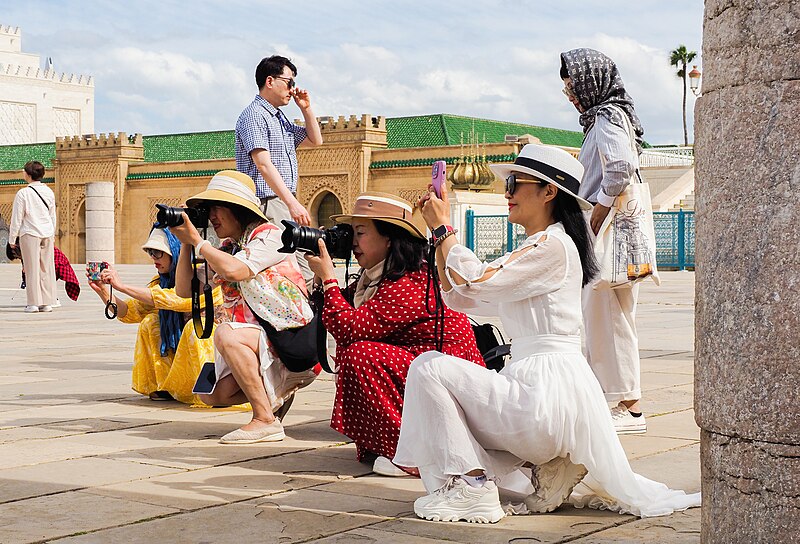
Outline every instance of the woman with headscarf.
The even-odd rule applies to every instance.
[[[200,339],[195,335],[190,315],[191,299],[179,297],[175,292],[175,273],[181,246],[176,237],[167,229],[154,229],[142,248],[152,259],[158,275],[145,287],[130,286],[123,282],[117,270],[111,265],[100,273],[100,281],[89,281],[89,285],[106,304],[110,297],[107,284],[114,288],[113,301],[117,306],[117,319],[124,323],[139,323],[132,372],[132,389],[154,400],[176,400],[189,404],[203,404],[198,396],[191,392],[203,363],[213,360],[214,351],[212,339]],[[218,288],[213,293],[216,301],[221,302],[221,292]],[[117,297],[117,291],[132,298],[124,300]]]
[[[585,136],[578,159],[585,168],[579,195],[593,205],[589,221],[592,232],[597,235],[617,196],[624,191],[639,169],[638,153],[634,153],[631,138],[635,140],[635,148],[641,153],[643,130],[630,96],[627,92],[615,63],[603,53],[591,49],[581,48],[562,53],[560,74],[565,86],[563,92],[578,111]],[[615,426],[619,434],[638,434],[646,432],[646,421],[641,409],[640,363],[635,319],[638,285],[613,289],[599,288],[590,283],[583,290],[582,300],[587,360],[602,386],[607,402],[619,403],[610,410]],[[627,120],[633,128],[633,136],[627,131]]]
[[[356,282],[340,290],[325,243],[319,242],[320,256],[307,256],[309,264],[326,291],[322,320],[336,342],[337,387],[330,427],[354,440],[359,461],[374,460],[373,471],[386,476],[405,476],[409,469],[392,464],[400,429],[406,378],[410,363],[416,356],[436,348],[437,318],[429,312],[435,307],[433,278],[428,275],[426,230],[419,212],[415,213],[410,203],[394,195],[369,191],[357,197],[351,214],[333,216],[334,221],[353,225],[353,253],[362,270]],[[444,306],[444,319],[437,324],[443,328],[441,351],[482,366],[483,361],[467,316]]]

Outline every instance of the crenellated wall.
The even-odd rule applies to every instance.
[[[0,145],[52,141],[59,136],[94,132],[94,82],[92,76],[63,73],[57,72],[49,62],[43,69],[39,55],[25,53],[21,51],[22,34],[20,29],[0,25]]]
[[[221,155],[220,148],[233,143],[215,133],[200,133],[173,139],[171,146],[158,149],[169,137],[161,136],[150,139],[119,133],[56,138],[53,165],[47,171],[45,181],[52,184],[58,203],[58,225],[57,244],[73,262],[84,262],[86,255],[86,188],[89,183],[106,182],[114,186],[114,260],[118,263],[148,263],[148,258],[140,248],[155,219],[155,203],[180,206],[188,197],[203,190],[214,173],[226,169],[236,169],[231,146],[230,158],[146,162],[145,150],[158,157]],[[457,161],[471,154],[467,146],[454,145],[387,149],[386,118],[365,114],[358,116],[319,119],[324,141],[323,146],[298,148],[299,177],[298,199],[309,211],[315,226],[326,220],[332,207],[347,211],[361,191],[372,190],[393,193],[413,202],[425,191],[430,179],[431,164],[437,160],[445,160],[451,170]],[[0,241],[2,241],[3,220],[9,218],[14,194],[24,185],[20,171],[0,172]],[[530,138],[525,137],[516,142],[487,144],[480,149],[480,158],[493,162],[511,161]],[[485,193],[494,193],[502,200],[502,181],[496,180],[485,188]],[[466,194],[459,200],[465,209],[474,205],[474,198]],[[22,166],[25,149],[14,149]],[[202,149],[200,153],[181,154],[175,151]],[[24,155],[24,160],[42,158]],[[578,151],[573,148],[564,148],[573,153]]]

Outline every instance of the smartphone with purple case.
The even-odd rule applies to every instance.
[[[441,160],[433,162],[432,171],[432,184],[437,197],[441,198],[442,194],[441,189],[445,182],[446,176],[446,162]]]

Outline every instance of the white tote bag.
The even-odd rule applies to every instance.
[[[594,247],[600,269],[600,273],[594,284],[594,289],[630,287],[646,278],[651,277],[657,286],[661,284],[657,268],[654,225],[649,185],[642,181],[638,168],[625,190],[616,199],[598,232]],[[625,119],[626,129],[630,139],[632,152],[637,154],[633,128],[626,113],[612,105]]]

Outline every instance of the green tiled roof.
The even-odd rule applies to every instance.
[[[458,159],[457,157],[440,157],[438,158],[429,158],[411,159],[397,160],[377,161],[370,163],[370,168],[375,169],[402,167],[429,166],[434,162],[439,160],[444,161],[448,164],[455,164]],[[507,162],[513,162],[517,156],[513,154],[501,155],[487,155],[486,160],[494,163]]]
[[[172,178],[195,177],[210,177],[215,175],[219,171],[215,170],[195,170],[193,171],[176,171],[154,172],[127,174],[126,180],[135,180],[158,179]]]
[[[465,145],[469,133],[474,127],[481,144],[485,135],[487,143],[502,143],[506,135],[517,135],[530,134],[540,139],[542,143],[570,147],[580,147],[583,141],[583,132],[563,130],[523,124],[444,114],[389,118],[386,119],[388,148],[404,148],[459,145],[463,133]]]
[[[0,186],[24,185],[28,183],[22,178],[18,178],[20,179],[0,180]],[[55,181],[53,177],[45,177],[47,178],[42,178],[41,182],[47,184],[51,184]]]
[[[28,161],[32,160],[36,160],[48,167],[52,167],[52,161],[55,157],[55,143],[25,144],[0,146],[0,171],[4,171],[21,170]]]
[[[233,158],[235,153],[235,138],[233,130],[222,131],[174,134],[147,136],[143,137],[143,142],[145,162],[162,162],[213,159],[222,159]]]
[[[572,147],[580,147],[583,137],[582,133],[515,123],[443,114],[386,118],[388,148],[406,148],[457,145],[461,142],[461,134],[467,135],[474,126],[482,144],[484,134],[488,143],[502,143],[506,134],[522,135],[530,134],[539,138],[543,143]],[[143,140],[145,163],[233,158],[235,154],[235,139],[234,130],[144,136]],[[0,171],[20,170],[28,160],[38,160],[50,168],[55,157],[55,143],[40,143],[0,146]]]

